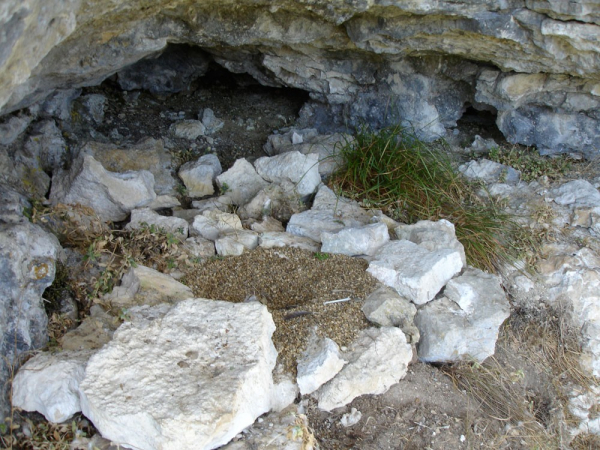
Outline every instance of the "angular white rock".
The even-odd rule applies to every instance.
[[[395,326],[400,328],[405,334],[409,343],[414,344],[419,341],[419,330],[414,324],[413,320],[417,310],[414,304],[407,299],[401,296],[394,290],[386,286],[382,286],[367,297],[363,305],[362,310],[368,320],[377,325],[384,327],[390,327]]]
[[[412,225],[399,225],[394,228],[394,231],[398,240],[407,240],[417,244],[431,251],[446,249],[450,249],[457,250],[460,254],[464,266],[466,266],[466,259],[464,247],[456,237],[454,224],[444,219],[437,221],[422,220]]]
[[[224,124],[223,120],[216,117],[212,109],[208,108],[205,108],[202,115],[202,124],[204,125],[206,134],[209,135],[219,131],[223,128]]]
[[[199,236],[189,238],[184,242],[183,246],[192,256],[202,258],[207,258],[215,255],[215,242],[203,238]]]
[[[369,264],[367,271],[384,284],[393,288],[400,294],[418,305],[424,304],[433,299],[446,283],[455,275],[460,272],[463,266],[460,253],[456,250],[446,249],[434,251],[429,251],[423,247],[406,240],[390,241],[378,250]]]
[[[259,246],[266,249],[284,247],[289,247],[298,248],[314,252],[319,251],[320,245],[319,243],[307,237],[298,236],[284,232],[262,232],[259,237]]]
[[[231,168],[215,178],[222,193],[226,193],[236,205],[244,205],[250,201],[256,194],[268,184],[256,171],[253,165],[243,158],[237,160]]]
[[[515,184],[519,182],[521,173],[513,168],[487,159],[482,159],[480,160],[473,160],[459,167],[459,171],[464,174],[467,178],[478,179],[488,182],[501,182],[511,184]]]
[[[222,173],[222,168],[219,160],[217,156],[213,154],[205,154],[196,161],[191,161],[184,164],[179,170],[178,174],[184,183],[189,197],[201,197],[214,194],[214,184],[216,177]]]
[[[321,182],[321,179],[318,168],[318,155],[313,153],[312,154],[304,155],[296,151],[290,152],[271,157],[262,157],[256,160],[254,164],[258,174],[264,179],[268,181],[277,183],[283,181],[289,181],[295,184],[296,190],[299,195],[303,196],[313,194]]]
[[[221,256],[239,256],[245,251],[255,249],[258,245],[258,233],[248,230],[240,230],[223,233],[215,242],[216,253]]]
[[[449,282],[444,293],[447,297],[432,301],[419,310],[415,318],[415,323],[421,334],[418,350],[419,359],[426,362],[449,362],[463,360],[473,360],[482,362],[488,357],[494,354],[499,328],[510,315],[510,305],[502,288],[498,277],[469,267],[463,274]]]
[[[176,197],[169,195],[158,195],[154,200],[147,205],[147,207],[154,210],[172,208],[182,205]]]
[[[187,238],[189,229],[189,225],[187,221],[180,218],[169,216],[163,216],[148,208],[142,208],[140,209],[134,209],[131,213],[131,217],[130,222],[124,227],[128,230],[138,230],[153,225],[159,230],[163,230],[167,233],[171,233],[176,237],[182,240]]]
[[[15,376],[12,386],[12,405],[29,412],[35,411],[39,412],[49,421],[55,423],[61,423],[71,418],[75,414],[81,411],[79,395],[79,384],[83,380],[86,364],[93,351],[73,351],[54,354],[46,352],[36,355],[21,367]]]
[[[204,211],[217,209],[223,212],[229,212],[234,204],[231,198],[227,195],[223,195],[218,197],[201,200],[196,200],[192,202],[193,208],[197,209],[199,214],[203,213]]]
[[[331,232],[325,231],[321,232],[322,252],[344,254],[349,256],[362,255],[372,255],[383,245],[390,240],[388,229],[386,225],[382,222],[358,227],[351,227],[345,228],[337,232]]]
[[[259,233],[272,232],[286,232],[281,222],[269,216],[264,216],[260,222],[256,221],[250,221],[250,228],[254,231]]]
[[[184,121],[179,121],[170,126],[170,130],[173,135],[179,138],[190,140],[194,140],[201,136],[203,136],[205,132],[205,127],[200,121],[194,120],[182,120]]]
[[[306,351],[302,356],[298,362],[297,371],[297,383],[301,394],[303,395],[312,393],[325,383],[332,379],[343,367],[348,362],[341,357],[338,345],[332,340],[328,338],[320,339],[313,336]]]
[[[411,361],[413,353],[411,345],[407,343],[404,333],[400,329],[393,327],[364,329],[352,345],[352,351],[344,356],[350,361],[334,378],[313,394],[318,399],[318,408],[329,411],[347,404],[360,395],[371,394],[377,395],[384,393],[394,384],[401,380],[406,374],[408,365]]]
[[[120,173],[115,173],[105,170],[103,166],[90,155],[83,155],[74,161],[69,171],[59,171],[53,177],[52,188],[50,198],[53,203],[80,204],[92,208],[104,221],[120,221],[125,219],[131,210],[145,206],[152,202],[156,197],[154,190],[154,176],[148,171],[143,170]]]
[[[192,230],[198,235],[204,238],[212,241],[216,241],[222,233],[243,229],[242,223],[237,215],[223,212],[218,210],[207,210],[200,215],[196,216],[192,225]]]
[[[146,305],[154,305],[166,302],[175,302],[194,297],[190,288],[177,281],[170,276],[141,265],[137,265],[136,267],[132,267],[122,278],[120,286],[114,288],[112,292],[104,296],[104,300],[110,303],[113,308],[128,308],[135,305],[145,304]]]
[[[258,302],[234,303],[202,299],[189,299],[171,307],[164,305],[148,308],[132,308],[133,321],[124,323],[116,332],[112,341],[89,360],[84,380],[80,385],[82,410],[104,437],[121,446],[145,450],[213,449],[225,444],[269,409],[273,387],[272,371],[278,355],[270,338],[276,327],[266,307]]]
[[[589,228],[593,228],[596,232],[600,232],[600,192],[592,184],[585,180],[580,179],[569,182],[549,192],[547,197],[560,205],[569,207],[572,213],[570,224],[574,226],[580,226]]]

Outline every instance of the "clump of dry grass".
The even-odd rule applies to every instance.
[[[87,420],[79,415],[69,422],[58,424],[48,422],[36,414],[21,417],[17,417],[17,420],[9,420],[10,428],[6,434],[0,435],[0,442],[5,449],[10,450],[72,450],[71,443],[78,437],[84,437],[95,432]]]

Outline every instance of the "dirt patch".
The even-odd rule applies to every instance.
[[[347,346],[354,340],[360,331],[370,325],[361,309],[364,298],[377,286],[377,281],[366,272],[367,264],[364,260],[341,255],[317,254],[308,251],[292,248],[269,250],[260,248],[237,257],[216,258],[187,272],[184,281],[198,297],[239,302],[256,300],[266,305],[272,314],[277,328],[272,339],[279,353],[279,361],[287,372],[296,375],[296,360],[306,348],[308,340],[314,329],[319,336],[331,338],[341,346]],[[324,302],[347,298],[351,300],[328,304]]]

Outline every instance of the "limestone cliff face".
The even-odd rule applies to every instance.
[[[233,72],[247,72],[265,85],[297,87],[305,90],[348,123],[367,120],[376,126],[399,120],[416,127],[425,139],[445,134],[444,127],[452,126],[469,105],[498,112],[498,126],[510,141],[537,146],[548,151],[579,151],[590,156],[600,147],[600,3],[592,0],[147,0],[4,0],[0,6],[0,113],[11,112],[40,100],[56,89],[92,85],[145,57],[157,56],[170,43],[183,43],[200,47],[217,62]]]

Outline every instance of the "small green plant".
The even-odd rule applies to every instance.
[[[178,184],[176,187],[176,190],[179,195],[183,197],[187,196],[188,194],[188,192],[186,186],[182,184]]]
[[[222,182],[224,183],[221,183],[220,190],[221,194],[226,194],[229,190],[230,192],[230,187],[226,182]]]
[[[542,156],[536,151],[529,149],[520,149],[516,147],[509,149],[504,149],[495,147],[489,150],[488,158],[493,161],[509,166],[521,172],[521,179],[526,182],[534,181],[543,176],[547,176],[551,180],[561,179],[571,168],[572,163],[566,155],[561,155],[554,157]]]
[[[345,167],[332,177],[330,183],[336,193],[339,189],[345,195],[360,201],[365,205],[380,209],[395,219],[407,223],[413,223],[419,220],[434,220],[447,219],[455,225],[457,238],[464,246],[469,264],[480,268],[494,271],[501,261],[514,261],[518,256],[513,252],[511,242],[519,227],[509,214],[505,213],[501,206],[490,198],[481,198],[477,193],[477,187],[469,182],[455,170],[449,156],[438,148],[424,143],[408,130],[395,126],[376,131],[364,128],[357,133],[356,137],[339,150]]]
[[[319,252],[315,252],[314,255],[314,257],[318,260],[322,261],[326,260],[330,258],[330,254],[326,253]]]

